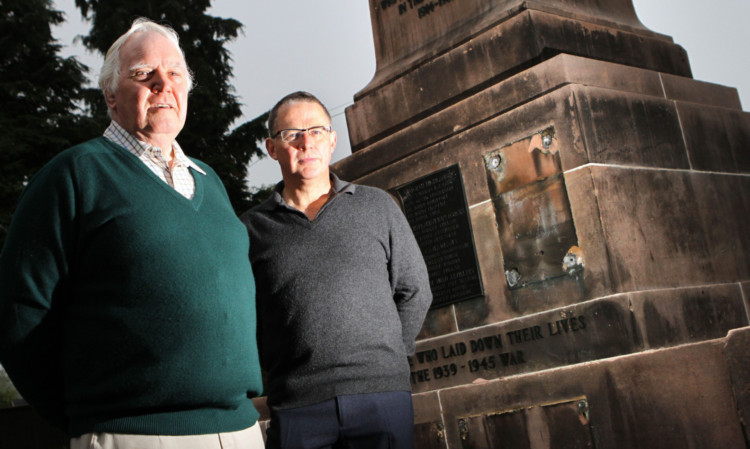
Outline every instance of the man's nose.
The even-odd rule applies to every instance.
[[[167,72],[163,70],[158,69],[155,70],[151,80],[152,82],[151,88],[152,92],[156,93],[166,91],[168,92],[171,91],[173,82],[170,78]]]
[[[308,149],[312,148],[315,142],[313,138],[310,134],[309,130],[302,133],[302,137],[300,141],[300,148],[307,149]]]

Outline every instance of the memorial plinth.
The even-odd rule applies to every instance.
[[[401,203],[427,257],[432,283],[441,298],[429,313],[411,360],[418,448],[531,448],[566,447],[619,448],[744,448],[750,439],[750,345],[750,232],[750,114],[743,112],[735,89],[692,79],[686,53],[668,37],[646,29],[638,20],[630,0],[586,1],[374,0],[370,2],[378,70],[346,113],[354,154],[332,166],[343,179],[385,188]]]

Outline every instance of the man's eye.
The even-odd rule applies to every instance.
[[[142,70],[138,70],[133,72],[132,72],[130,77],[135,80],[142,81],[142,80],[146,80],[149,76],[151,72],[150,71]]]

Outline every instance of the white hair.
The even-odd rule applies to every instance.
[[[120,76],[121,69],[120,64],[119,55],[122,45],[133,35],[137,33],[150,32],[154,32],[162,35],[169,39],[176,47],[185,60],[184,53],[180,47],[179,42],[179,36],[172,28],[158,24],[146,18],[138,18],[133,23],[130,29],[116,40],[111,46],[107,52],[100,74],[98,83],[101,90],[105,96],[116,91]],[[188,91],[192,89],[193,83],[193,77],[192,73],[188,68],[187,74]]]

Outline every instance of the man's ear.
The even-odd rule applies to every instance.
[[[331,141],[331,152],[332,154],[335,150],[337,142],[337,135],[336,131],[331,131],[330,135]]]
[[[106,92],[104,95],[106,104],[107,104],[108,108],[112,110],[115,109],[116,103],[116,98],[114,93],[110,92]]]
[[[266,149],[270,157],[274,160],[278,160],[276,154],[275,141],[270,137],[266,139],[265,143]]]

